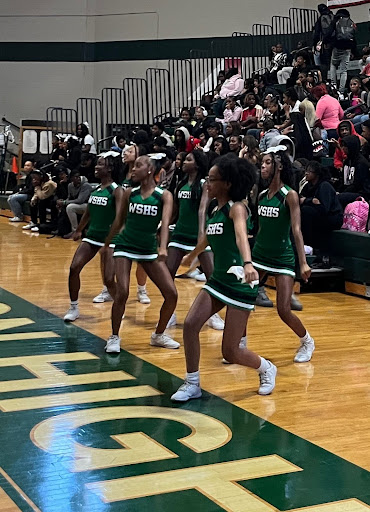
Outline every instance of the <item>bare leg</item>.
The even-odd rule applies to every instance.
[[[214,268],[213,253],[209,251],[200,254],[198,258],[204,273],[208,280],[212,273]]]
[[[79,293],[80,287],[80,273],[84,267],[97,253],[100,249],[100,246],[95,246],[86,242],[82,242],[77,249],[72,261],[70,268],[69,279],[69,293],[71,301],[77,301]]]
[[[149,277],[160,291],[164,299],[164,301],[160,311],[160,318],[155,333],[158,334],[162,334],[165,330],[169,320],[171,317],[176,307],[177,301],[177,291],[165,262],[156,260],[152,262],[143,262],[142,264],[143,268]]]
[[[147,274],[144,269],[142,265],[139,263],[137,264],[136,273],[136,277],[138,286],[145,286],[146,284],[147,278]]]
[[[224,304],[213,297],[203,290],[201,290],[191,307],[185,319],[183,333],[187,372],[191,373],[199,370],[200,349],[199,333],[205,322],[213,315],[219,311],[224,307]]]
[[[299,318],[291,312],[291,296],[293,291],[294,281],[292,277],[285,275],[276,275],[275,277],[277,292],[277,307],[278,313],[280,317],[283,321],[285,323],[301,338],[305,337],[306,330]]]
[[[112,326],[112,335],[118,335],[121,323],[129,293],[130,274],[132,261],[123,257],[114,258],[114,265],[117,282],[116,291],[112,308],[111,318]]]
[[[239,348],[240,339],[246,329],[245,327],[248,321],[250,311],[246,310],[241,310],[228,306],[226,312],[224,334],[223,333],[222,347],[223,357],[229,362],[257,369],[261,366],[261,359],[257,354],[246,348]]]
[[[107,287],[110,294],[113,299],[114,299],[116,291],[115,274],[115,270],[114,266],[113,255],[114,249],[109,247],[104,248],[100,251],[101,261],[101,265],[103,281],[104,285]]]
[[[168,250],[168,254],[166,262],[166,264],[168,268],[172,278],[173,280],[180,265],[182,259],[186,253],[186,252],[178,248],[174,247],[169,247]]]

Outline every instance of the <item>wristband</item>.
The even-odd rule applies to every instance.
[[[243,266],[250,264],[252,265],[253,264],[252,261],[245,261],[244,263],[243,261]]]

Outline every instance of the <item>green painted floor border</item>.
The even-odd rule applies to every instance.
[[[181,382],[178,378],[123,350],[119,356],[105,355],[103,340],[74,325],[66,325],[61,319],[0,288],[0,303],[8,304],[12,310],[0,315],[0,328],[2,319],[29,318],[35,323],[0,331],[0,335],[46,331],[54,331],[59,337],[4,341],[2,337],[0,345],[0,366],[3,358],[66,353],[87,352],[96,355],[97,359],[72,362],[55,363],[55,367],[71,375],[122,370],[134,376],[136,380],[24,391],[0,392],[0,402],[10,399],[105,389],[113,389],[134,386],[150,386],[160,391],[162,395],[131,399],[44,408],[14,412],[0,412],[0,466],[42,512],[120,511],[131,512],[186,510],[209,512],[224,509],[194,489],[108,503],[104,503],[96,493],[86,486],[95,482],[125,478],[267,456],[275,454],[303,470],[278,475],[239,481],[240,486],[280,510],[289,510],[354,498],[370,505],[370,473],[321,448],[211,394],[205,392],[202,399],[181,405],[171,404],[170,395]],[[30,431],[42,421],[72,412],[123,406],[128,407],[160,407],[170,411],[182,410],[206,415],[225,424],[232,431],[232,437],[223,447],[204,453],[196,453],[178,440],[189,435],[192,431],[186,425],[173,421],[151,418],[140,418],[87,424],[74,430],[71,438],[87,446],[109,449],[123,448],[109,436],[133,432],[143,432],[178,456],[170,459],[88,471],[72,472],[67,468],[73,459],[67,437],[58,441],[56,431],[51,443],[60,443],[60,453],[50,453],[39,448],[30,440]],[[15,379],[35,379],[33,375],[22,366],[0,367],[0,385]],[[9,484],[0,477],[0,484],[22,511],[34,510]]]

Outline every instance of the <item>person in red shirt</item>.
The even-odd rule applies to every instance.
[[[257,96],[253,93],[248,93],[245,98],[244,104],[245,108],[243,110],[241,118],[241,124],[245,133],[249,129],[257,128],[257,124],[260,119],[262,115],[263,109],[259,104],[258,106],[258,100]]]

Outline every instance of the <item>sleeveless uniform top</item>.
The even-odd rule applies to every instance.
[[[179,216],[168,247],[176,247],[188,251],[193,250],[197,244],[199,223],[198,210],[197,205],[191,200],[191,184],[187,183],[177,191],[177,197],[179,204]],[[202,179],[199,185],[199,192],[202,193],[202,188],[206,180]]]
[[[256,268],[272,273],[289,275],[295,278],[295,258],[290,236],[291,222],[290,211],[286,202],[286,198],[291,188],[284,184],[279,191],[271,198],[268,197],[268,190],[263,191],[260,195],[258,205],[259,230],[257,234],[255,243],[252,254],[253,264]]]
[[[211,218],[207,222],[206,235],[214,255],[214,270],[210,278],[204,287],[204,290],[217,299],[229,306],[245,310],[249,310],[253,309],[258,291],[258,287],[251,288],[249,284],[240,282],[234,274],[228,274],[227,272],[231,266],[243,266],[243,260],[236,243],[236,240],[233,220],[229,216],[230,209],[234,203],[230,201],[220,209],[215,211]]]
[[[131,191],[126,222],[124,229],[116,238],[116,244],[114,254],[115,257],[125,257],[132,260],[141,261],[152,261],[156,259],[158,255],[157,245],[157,229],[162,218],[163,200],[163,190],[156,186],[149,198],[143,199],[141,195],[141,187],[135,187]]]
[[[88,202],[88,209],[90,217],[89,226],[85,238],[82,240],[93,245],[104,246],[105,240],[109,232],[116,215],[116,209],[114,193],[115,189],[119,186],[114,182],[107,187],[98,186],[90,195]]]
[[[125,178],[122,182],[121,187],[122,185],[123,190],[127,190],[129,188],[133,186],[133,183],[131,179],[129,179]]]

